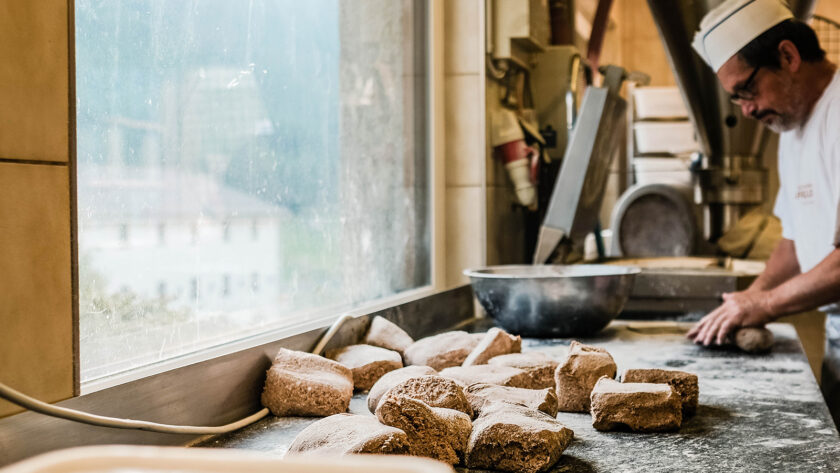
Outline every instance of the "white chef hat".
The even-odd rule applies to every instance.
[[[791,11],[779,0],[726,0],[705,15],[701,22],[699,31],[695,34],[692,45],[705,62],[717,72],[723,64],[751,41],[769,29],[785,20],[793,17]]]

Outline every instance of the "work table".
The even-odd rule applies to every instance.
[[[691,323],[615,321],[596,336],[577,340],[607,349],[615,359],[620,374],[628,368],[658,368],[683,370],[699,375],[700,404],[696,415],[684,421],[681,429],[676,433],[645,434],[626,432],[598,432],[591,425],[589,414],[560,413],[557,418],[575,432],[575,439],[552,472],[579,472],[768,471],[801,472],[840,471],[840,440],[793,326],[786,324],[770,324],[776,340],[772,353],[762,355],[749,355],[735,350],[702,348],[686,340],[684,335]],[[197,446],[250,449],[283,456],[298,432],[318,419],[312,418],[278,418],[272,416],[238,432],[209,440]],[[523,351],[539,350],[560,359],[568,347],[570,339],[523,339]],[[355,394],[349,412],[367,415],[366,394]],[[475,320],[462,329],[479,332],[491,327],[492,320]]]

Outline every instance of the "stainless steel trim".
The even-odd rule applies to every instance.
[[[576,264],[574,265],[500,265],[464,270],[463,275],[470,277],[493,279],[498,279],[506,281],[521,279],[533,280],[534,279],[589,278],[607,276],[614,276],[630,274],[639,274],[641,269],[631,266],[592,264]]]

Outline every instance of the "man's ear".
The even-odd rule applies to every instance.
[[[802,60],[797,48],[791,41],[786,39],[781,41],[778,46],[779,58],[782,69],[786,69],[791,72],[797,72],[801,66]]]

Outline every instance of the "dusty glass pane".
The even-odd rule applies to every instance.
[[[275,329],[430,283],[429,222],[426,137],[425,4],[409,0],[75,0],[81,378],[87,381]]]

